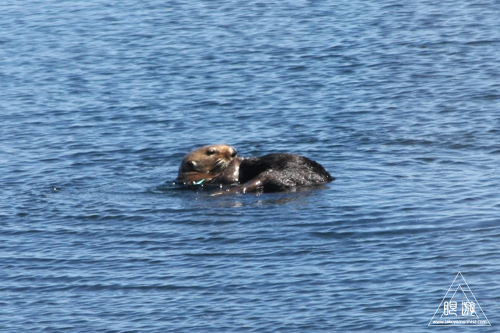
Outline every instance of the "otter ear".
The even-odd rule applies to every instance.
[[[232,158],[233,156],[233,158],[237,156],[237,152],[235,149],[231,155]]]

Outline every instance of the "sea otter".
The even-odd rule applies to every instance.
[[[335,179],[318,163],[300,155],[284,153],[270,154],[259,157],[238,157],[236,148],[226,145],[208,145],[195,150],[186,155],[182,161],[176,182],[185,185],[199,185],[216,187],[228,192],[239,193],[255,192],[260,193],[288,191],[298,187],[325,184]]]

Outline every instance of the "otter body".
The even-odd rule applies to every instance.
[[[292,154],[270,154],[259,157],[236,157],[236,150],[232,147],[224,145],[218,145],[218,150],[225,152],[224,162],[215,163],[215,159],[206,158],[208,151],[214,146],[206,146],[187,154],[182,163],[177,180],[187,185],[203,185],[221,188],[225,191],[235,193],[241,193],[254,192],[261,193],[289,191],[297,187],[319,185],[329,183],[335,179],[318,163],[303,156]],[[209,163],[202,163],[195,159],[201,157],[204,162],[211,160],[220,167],[214,169]],[[196,169],[192,166],[201,164],[205,167]]]
[[[277,192],[286,191],[295,187],[325,184],[335,179],[318,163],[300,155],[292,154],[271,154],[258,157],[242,158],[239,170],[239,181],[242,193],[249,192]]]

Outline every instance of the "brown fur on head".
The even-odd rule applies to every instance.
[[[237,155],[237,152],[235,148],[227,145],[208,145],[195,150],[187,154],[183,159],[180,166],[177,179],[183,182],[196,182],[205,179],[207,181],[215,177],[224,170],[225,170]]]

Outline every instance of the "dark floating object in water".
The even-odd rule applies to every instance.
[[[335,179],[318,163],[300,155],[283,153],[265,155],[261,157],[239,157],[235,148],[227,145],[208,145],[195,150],[186,155],[182,161],[180,166],[176,184],[187,186],[199,186],[217,188],[222,190],[214,194],[233,193],[245,193],[250,192],[261,193],[290,191],[300,187],[327,184]]]

